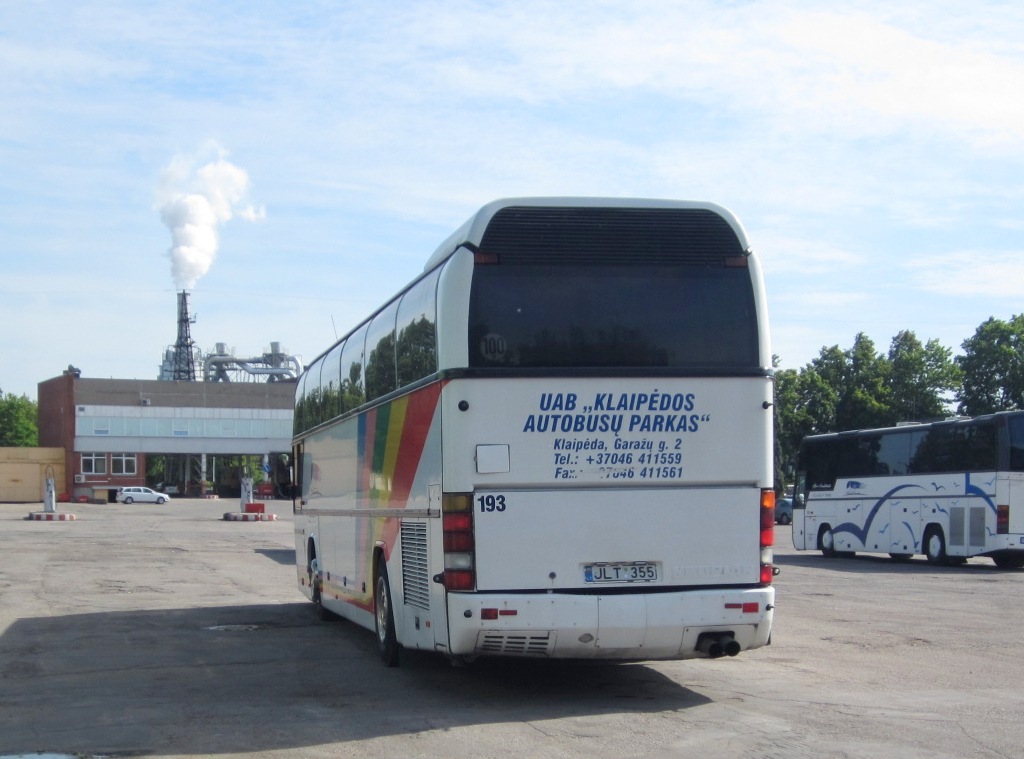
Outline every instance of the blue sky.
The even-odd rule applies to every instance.
[[[785,367],[800,368],[827,346],[850,347],[857,332],[865,331],[882,351],[902,328],[957,351],[983,320],[1024,312],[1024,4],[1017,2],[531,2],[179,2],[25,2],[0,5],[0,320],[3,326],[0,390],[36,397],[36,385],[74,363],[86,377],[155,379],[164,349],[176,339],[176,286],[192,281],[193,338],[204,351],[223,341],[240,355],[260,354],[273,340],[309,360],[418,273],[435,246],[481,205],[495,198],[525,195],[610,195],[712,200],[737,213],[765,264],[774,351]],[[210,218],[215,255],[189,274],[171,268],[185,210]]]

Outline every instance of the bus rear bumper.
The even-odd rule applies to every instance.
[[[591,595],[561,594],[450,593],[448,597],[450,656],[512,655],[560,658],[598,658],[628,660],[701,658],[766,646],[770,638],[776,590],[769,588],[688,591],[660,593]]]

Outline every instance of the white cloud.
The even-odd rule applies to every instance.
[[[790,276],[795,273],[809,276],[813,275],[828,274],[834,277],[842,277],[843,273],[863,266],[866,260],[864,256],[828,243],[821,239],[803,238],[788,235],[770,227],[752,236],[753,246],[762,259],[770,277],[783,276]],[[791,225],[795,223],[791,218],[781,223]]]
[[[1021,297],[1021,284],[1024,280],[1024,251],[998,252],[969,251],[957,253],[915,258],[907,263],[905,268],[911,273],[911,282],[921,289],[941,295],[963,297],[979,296],[994,299],[1004,298],[1019,302]]]

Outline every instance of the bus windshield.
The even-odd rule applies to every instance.
[[[470,366],[479,367],[547,368],[552,367],[658,367],[674,369],[735,369],[759,367],[758,326],[750,275],[745,267],[723,267],[644,265],[501,264],[476,266],[470,301]]]

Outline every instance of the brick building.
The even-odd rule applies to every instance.
[[[270,470],[268,480],[275,481],[290,449],[295,384],[291,382],[187,382],[82,378],[71,367],[61,375],[38,384],[39,445],[65,449],[64,482],[57,482],[57,491],[98,501],[113,501],[118,488],[131,485],[163,486],[168,492],[198,496],[199,481],[212,480],[216,490],[237,480],[238,472],[217,471],[218,461],[236,461],[241,456],[259,456]],[[159,468],[162,482],[147,481],[147,461],[154,457],[164,457]]]

